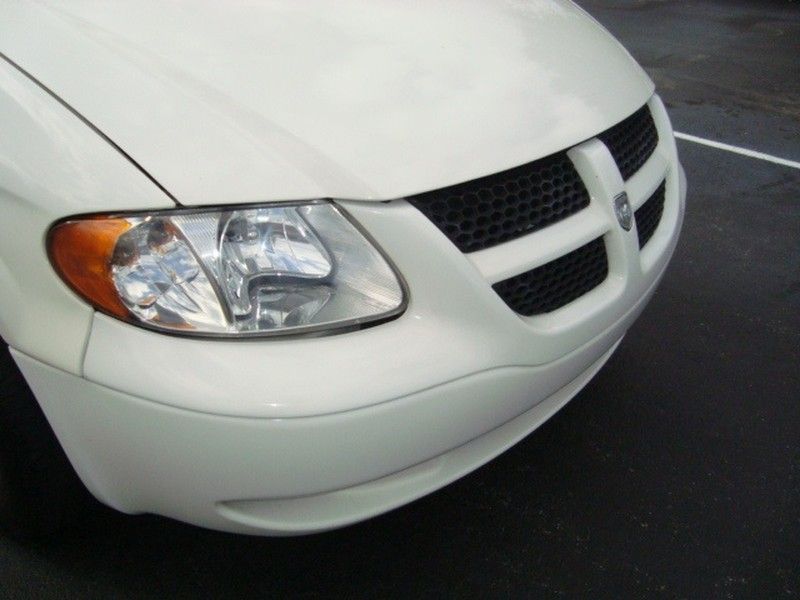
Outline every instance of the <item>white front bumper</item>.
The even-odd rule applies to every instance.
[[[674,249],[682,221],[686,189],[669,124],[662,103],[655,97],[650,103],[661,141],[654,154],[637,174],[624,184],[607,149],[594,139],[569,151],[592,197],[589,208],[539,232],[471,255],[463,255],[429,222],[405,201],[377,204],[341,202],[395,262],[411,289],[408,310],[398,319],[365,330],[326,337],[235,342],[188,339],[153,333],[96,314],[85,357],[83,377],[67,374],[17,352],[15,356],[80,476],[97,498],[125,512],[151,512],[218,529],[255,533],[292,533],[326,530],[378,514],[434,490],[490,459],[542,423],[579,390],[600,367],[651,296]],[[543,316],[523,318],[510,311],[489,284],[545,263],[600,236],[604,237],[610,272],[605,282],[568,306]],[[636,233],[618,227],[610,199],[624,188],[636,210],[665,178],[667,183],[663,219],[650,241],[640,253]]]
[[[441,487],[488,461],[539,426],[578,392],[606,361],[617,344],[604,340],[581,353],[548,368],[508,367],[482,372],[377,406],[329,416],[288,419],[257,419],[217,416],[171,408],[106,388],[52,368],[18,353],[14,354],[83,481],[97,498],[124,513],[150,512],[215,529],[237,532],[279,535],[321,531],[353,523],[395,508]],[[600,356],[571,381],[551,394],[542,393],[599,352]]]

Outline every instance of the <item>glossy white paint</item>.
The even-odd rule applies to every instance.
[[[480,466],[535,429],[577,393],[607,360],[616,344],[612,339],[606,347],[594,346],[595,361],[586,366],[569,358],[546,370],[512,367],[477,374],[374,407],[330,416],[289,419],[241,419],[180,410],[145,401],[58,371],[17,353],[13,353],[87,487],[103,502],[126,513],[152,512],[207,527],[243,533],[279,535],[314,532],[338,527],[379,514],[433,491]],[[564,386],[548,394],[548,388],[569,373]]]
[[[645,74],[617,44],[570,2],[559,0],[480,2],[456,0],[419,3],[379,2],[274,1],[235,7],[218,3],[96,3],[78,1],[0,4],[0,52],[66,103],[70,109],[0,57],[0,329],[80,476],[98,498],[125,512],[151,512],[230,531],[279,534],[322,530],[367,518],[434,490],[488,460],[539,425],[581,388],[606,359],[651,296],[674,250],[682,221],[686,186],[666,112]],[[173,207],[170,193],[182,204],[207,204],[332,197],[363,226],[395,263],[410,287],[409,309],[398,319],[367,329],[333,336],[243,341],[190,339],[154,333],[94,313],[60,283],[48,263],[43,242],[52,222],[75,213]],[[567,148],[591,195],[590,208],[548,228],[484,251],[464,255],[402,197],[509,168]],[[530,319],[517,316],[494,293],[490,284],[543,263],[601,235],[608,249],[610,276],[601,286],[560,310]],[[624,183],[608,150],[593,136],[629,115],[648,101],[661,137],[655,152],[637,175]],[[667,182],[664,217],[647,247],[639,253],[635,231],[618,228],[610,201],[624,190],[636,209],[665,178]],[[116,149],[72,111],[76,111],[118,145]]]
[[[195,205],[306,198],[390,199],[463,181],[521,164],[581,142],[634,112],[653,92],[653,84],[619,44],[567,0],[498,1],[432,0],[410,4],[394,0],[277,0],[234,7],[228,2],[163,3],[150,0],[125,3],[72,0],[60,2],[7,2],[0,4],[0,50],[52,89],[124,149],[182,203]]]
[[[0,60],[0,220],[0,333],[9,344],[43,361],[79,375],[93,311],[73,294],[54,274],[47,257],[44,240],[50,225],[56,220],[74,213],[172,207],[173,202],[117,152],[74,115],[5,61]]]

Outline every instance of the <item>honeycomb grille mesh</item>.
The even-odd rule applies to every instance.
[[[601,237],[559,258],[534,269],[494,284],[493,288],[509,307],[518,313],[527,316],[550,312],[566,305],[593,289],[605,280],[608,274],[608,261],[604,243]]]
[[[640,249],[644,247],[650,239],[657,228],[662,216],[664,206],[666,183],[665,180],[640,208],[635,211],[635,217]]]
[[[602,133],[598,137],[608,148],[616,162],[623,179],[627,180],[641,168],[654,151],[658,143],[658,134],[649,107],[645,106],[620,123]]]
[[[564,219],[589,205],[589,195],[571,160],[563,152],[509,170],[453,186],[409,197],[408,201],[424,214],[463,252],[471,252],[487,248],[527,234]]]

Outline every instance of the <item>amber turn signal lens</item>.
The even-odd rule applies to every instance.
[[[51,261],[61,277],[80,295],[96,307],[119,318],[128,319],[131,313],[122,303],[117,292],[111,271],[111,262],[118,238],[132,226],[127,220],[114,218],[96,218],[79,221],[68,221],[58,225],[51,230],[48,241],[48,250]]]

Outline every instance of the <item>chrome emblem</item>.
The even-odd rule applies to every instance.
[[[624,230],[628,231],[632,228],[633,215],[631,206],[626,192],[624,191],[614,197],[614,211],[617,219],[620,225]]]

